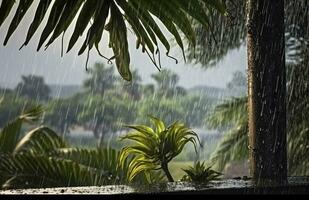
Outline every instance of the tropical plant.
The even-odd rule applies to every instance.
[[[22,124],[25,122],[32,123],[37,122],[40,118],[40,117],[43,112],[43,110],[41,106],[35,106],[25,111],[19,116],[14,120],[9,123],[4,127],[3,128],[0,133],[0,152],[1,154],[5,153],[9,153],[9,154],[13,153],[15,148],[23,133],[21,132]]]
[[[181,36],[180,30],[190,44],[195,48],[196,44],[195,33],[189,18],[190,17],[202,24],[206,27],[210,27],[209,17],[215,9],[225,15],[225,6],[220,1],[202,0],[172,0],[168,1],[164,0],[154,0],[150,1],[138,0],[99,0],[95,1],[91,0],[80,0],[76,1],[62,0],[53,1],[49,0],[40,0],[37,5],[34,18],[28,30],[26,40],[23,46],[27,45],[43,20],[44,18],[48,18],[47,22],[41,34],[37,50],[49,39],[45,46],[46,48],[57,39],[60,35],[65,33],[73,22],[73,19],[78,15],[75,27],[68,46],[67,52],[70,51],[84,31],[88,28],[86,39],[78,53],[80,56],[88,47],[88,56],[91,49],[95,46],[100,55],[110,61],[115,59],[117,68],[121,76],[127,80],[131,80],[129,47],[128,47],[126,22],[130,25],[137,38],[137,48],[142,47],[142,52],[145,52],[156,66],[155,54],[160,59],[159,41],[162,43],[166,51],[166,55],[169,56],[171,45],[159,26],[155,19],[160,20],[165,28],[172,34],[181,50],[184,51],[184,45]],[[33,3],[33,0],[20,1],[9,27],[4,43],[5,46],[9,39],[14,32]],[[114,56],[107,58],[100,53],[99,46],[104,30],[109,31],[109,47],[113,49]],[[12,10],[15,2],[10,0],[3,0],[0,9],[0,27]],[[50,6],[52,11],[47,12]]]
[[[195,163],[193,167],[189,167],[188,169],[184,169],[182,170],[186,173],[181,180],[182,181],[188,181],[196,183],[201,183],[206,184],[214,180],[219,180],[219,178],[222,174],[218,172],[211,169],[211,167],[207,167],[204,162],[201,162],[199,161]]]
[[[247,133],[248,129],[247,101],[247,97],[243,97],[239,98],[234,98],[216,106],[214,110],[207,119],[207,123],[209,128],[214,129],[219,129],[225,132],[224,136],[217,146],[216,150],[211,154],[210,162],[214,167],[220,171],[222,171],[226,164],[230,161],[237,161],[242,160],[248,157],[248,137]]]
[[[220,128],[226,131],[222,139],[217,146],[217,149],[212,154],[210,160],[211,164],[217,169],[221,171],[229,161],[241,161],[247,159],[249,155],[248,130],[248,117],[246,113],[247,97],[242,97],[231,100],[217,106],[214,113],[208,119],[211,128]],[[288,155],[288,169],[289,175],[304,175],[308,174],[308,170],[309,161],[307,156],[309,143],[308,133],[308,120],[302,116],[304,112],[295,111],[299,108],[299,104],[289,103],[288,112],[288,116],[290,116],[287,122],[288,126],[287,138],[288,144],[287,157]],[[305,98],[301,98],[302,105],[309,105],[308,101],[309,98],[305,96]],[[308,106],[302,107],[303,111],[308,111]],[[297,88],[301,90],[307,89],[306,87]],[[289,99],[293,102],[297,99]],[[290,87],[288,87],[289,91],[291,92]]]
[[[6,125],[2,130],[0,134],[0,180],[1,187],[6,189],[11,188],[57,187],[64,186],[85,186],[126,183],[127,177],[126,177],[130,159],[124,159],[121,167],[118,163],[120,152],[113,149],[81,149],[72,147],[52,130],[47,127],[43,126],[35,128],[24,134],[21,128],[24,122],[34,122],[40,119],[43,110],[38,106],[28,110],[11,122]],[[146,182],[147,180],[145,176],[139,176],[138,182]],[[152,180],[156,179],[152,174]]]
[[[168,167],[168,163],[174,158],[181,153],[186,144],[190,142],[194,145],[196,150],[196,139],[199,141],[198,135],[193,131],[184,125],[177,121],[166,127],[163,121],[157,118],[150,116],[150,118],[154,126],[154,129],[150,127],[143,125],[131,125],[125,126],[135,130],[120,138],[123,140],[127,139],[132,141],[135,143],[133,145],[124,147],[121,151],[120,162],[123,165],[125,160],[129,155],[136,155],[129,164],[128,175],[128,181],[132,181],[134,177],[143,172],[147,174],[149,173],[149,171],[162,169],[166,176],[169,182],[173,182],[174,180],[169,171]]]
[[[308,160],[306,155],[308,151],[308,127],[305,115],[308,105],[308,73],[307,61],[305,59],[309,54],[304,50],[308,49],[308,35],[309,37],[308,14],[309,10],[308,1],[296,0],[291,1],[285,1],[284,10],[285,8],[285,36],[287,71],[287,124],[288,146],[288,170],[290,175],[303,175],[308,173]],[[214,27],[214,34],[221,46],[216,44],[202,27],[198,27],[197,36],[198,42],[196,60],[203,63],[203,66],[209,66],[219,60],[226,55],[228,51],[238,48],[246,43],[246,21],[245,8],[246,1],[226,1],[228,16],[231,16],[223,19],[222,16],[217,16],[215,12],[212,18],[213,22],[219,25]],[[247,119],[241,119],[235,126],[232,125],[233,130],[229,134],[225,134],[223,141],[218,147],[217,151],[213,155],[213,159],[217,158],[221,161],[224,157],[228,160],[235,158],[231,152],[243,152],[238,157],[245,154],[247,159],[248,152]],[[226,116],[226,121],[231,121],[232,118],[238,118],[238,116],[247,116],[246,112],[239,112],[230,108],[233,117]],[[224,122],[221,126],[228,126]],[[251,8],[256,9],[256,5]],[[218,120],[223,119],[218,116]],[[242,146],[239,141],[243,141]],[[259,115],[261,112],[255,112]],[[300,60],[303,64],[299,64]],[[239,144],[237,148],[235,144]],[[244,102],[243,106],[247,105]]]
[[[196,33],[197,45],[195,50],[188,48],[188,60],[194,62],[202,64],[202,67],[213,67],[231,51],[237,49],[246,44],[246,5],[247,1],[235,1],[225,0],[224,3],[226,6],[226,17],[217,12],[212,13],[209,17],[211,24],[216,24],[216,26],[212,26],[212,34],[209,34],[209,31],[199,24],[194,25]],[[307,19],[309,8],[309,2],[301,0],[294,0],[290,1],[285,1],[284,10],[285,8],[285,26],[286,46],[290,38],[308,38],[309,32],[309,28]],[[288,52],[286,58],[289,59]],[[286,49],[289,50],[288,45]]]

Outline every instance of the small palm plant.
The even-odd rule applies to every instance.
[[[202,183],[206,184],[214,180],[219,180],[219,178],[222,174],[218,172],[211,169],[211,167],[207,167],[203,161],[202,164],[199,160],[198,162],[196,162],[194,166],[187,169],[183,169],[184,172],[186,173],[181,180],[182,181],[188,181],[198,183]]]
[[[156,129],[143,125],[133,125],[125,126],[135,130],[131,132],[121,138],[122,140],[127,139],[135,142],[133,145],[124,147],[121,154],[120,159],[120,163],[124,163],[125,159],[131,154],[135,155],[129,165],[128,173],[128,181],[132,181],[134,177],[143,172],[147,175],[152,170],[163,170],[169,182],[173,182],[174,180],[169,171],[168,167],[168,163],[174,158],[181,153],[185,145],[190,142],[194,145],[196,151],[196,139],[199,141],[198,135],[194,131],[187,127],[183,124],[177,121],[166,127],[163,121],[157,118],[150,116],[150,118],[155,128]]]

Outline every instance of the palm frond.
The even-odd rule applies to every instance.
[[[309,173],[309,160],[308,156],[309,152],[309,128],[302,128],[307,126],[300,126],[298,129],[294,128],[294,132],[290,132],[288,136],[288,170],[290,175],[308,175]]]
[[[1,130],[0,135],[0,152],[3,153],[12,153],[14,150],[21,136],[21,131],[22,123],[25,122],[31,123],[38,120],[41,116],[43,110],[41,106],[35,106],[25,111],[18,117],[14,120],[10,122]]]
[[[1,155],[0,171],[10,178],[1,186],[6,189],[13,188],[20,188],[49,187],[72,186],[79,186],[102,185],[109,183],[108,174],[104,171],[99,170],[88,166],[76,163],[70,160],[67,160],[44,156],[40,156],[32,154],[26,153],[21,154],[11,155]]]
[[[137,48],[142,47],[142,51],[147,53],[154,64],[158,67],[155,57],[157,53],[160,60],[159,40],[162,44],[166,51],[166,55],[169,56],[170,48],[170,42],[162,32],[156,20],[161,21],[163,25],[171,34],[175,39],[180,48],[184,53],[184,46],[180,35],[183,33],[191,46],[196,47],[196,39],[194,30],[190,22],[189,17],[193,18],[209,30],[210,25],[209,16],[211,12],[207,12],[207,10],[218,10],[220,13],[225,14],[225,6],[221,1],[215,2],[203,0],[171,0],[167,1],[163,0],[152,0],[148,1],[140,0],[79,0],[75,1],[65,0],[40,0],[35,10],[35,14],[27,33],[26,39],[23,46],[27,45],[38,28],[44,18],[47,18],[47,22],[40,36],[39,43],[37,49],[38,51],[45,44],[46,49],[51,44],[71,26],[76,16],[77,18],[74,30],[71,36],[67,52],[70,51],[80,37],[87,31],[87,35],[85,40],[78,53],[80,56],[88,47],[88,53],[95,46],[99,54],[105,58],[100,52],[99,47],[99,43],[101,42],[104,29],[110,32],[109,47],[114,51],[114,56],[108,60],[115,59],[117,68],[121,76],[126,80],[130,81],[132,77],[129,67],[130,63],[130,58],[127,39],[126,23],[132,27],[137,39]],[[9,27],[5,38],[4,45],[6,45],[8,41],[19,25],[25,14],[30,12],[34,0],[21,0],[19,3]],[[14,1],[3,0],[0,7],[0,27],[14,8]],[[50,12],[46,12],[51,8]]]
[[[247,120],[248,117],[247,112],[247,98],[246,96],[244,97],[232,98],[231,100],[227,100],[223,103],[216,106],[214,110],[206,120],[207,120],[207,124],[209,127],[214,129],[219,128],[230,126],[238,123],[238,122],[242,123],[242,122]]]
[[[30,152],[36,154],[36,155],[49,154],[59,148],[63,148],[68,147],[68,145],[64,139],[57,135],[54,131],[47,127],[41,126],[30,131],[21,139],[20,139],[15,148],[13,153],[15,154],[25,152]]]
[[[216,149],[211,155],[210,161],[214,168],[220,171],[222,171],[228,162],[232,161],[236,161],[243,160],[247,158],[248,158],[249,153],[248,148],[248,135],[247,121],[243,121],[245,122],[243,124],[236,127],[229,132],[224,135],[222,140],[218,144]]]
[[[124,165],[122,166],[119,165],[119,158],[120,152],[116,150],[111,148],[95,149],[91,149],[69,148],[60,148],[53,152],[52,155],[54,157],[73,161],[79,164],[81,164],[86,166],[104,171],[108,174],[109,181],[114,184],[120,184],[126,183],[126,178],[128,167],[129,161],[130,163],[131,158],[126,158],[124,161]]]

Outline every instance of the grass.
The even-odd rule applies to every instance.
[[[182,169],[188,168],[188,166],[192,166],[193,165],[193,161],[171,161],[169,164],[169,169],[175,181],[177,181],[181,179],[185,173]]]

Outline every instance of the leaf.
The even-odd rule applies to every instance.
[[[46,26],[44,28],[42,33],[40,37],[39,43],[37,49],[37,51],[39,51],[41,47],[48,37],[52,32],[56,26],[63,13],[63,11],[66,5],[68,0],[55,0],[55,1],[51,10],[49,16]]]
[[[1,160],[0,167],[0,171],[4,172],[8,176],[12,176],[6,182],[3,186],[4,189],[14,188],[18,188],[49,187],[58,187],[81,186],[101,185],[108,184],[109,182],[107,175],[103,172],[89,167],[84,165],[78,164],[72,161],[43,156],[38,156],[30,154],[16,154],[14,157],[5,155],[0,155]],[[11,167],[6,167],[9,165]]]
[[[0,134],[0,153],[12,153],[17,143],[20,136],[22,121],[21,119],[17,119],[7,124],[2,130]]]
[[[89,51],[93,46],[93,44],[94,44],[98,45],[102,37],[105,24],[106,20],[108,16],[110,4],[111,3],[107,0],[101,0],[103,1],[98,1],[99,3],[98,7],[97,5],[97,10],[95,15],[93,24],[92,25],[88,31],[86,39],[82,47],[78,53],[78,55],[81,55],[83,53],[87,46],[89,47]]]
[[[124,159],[130,155],[137,156],[130,162],[129,169],[129,181],[133,180],[135,176],[141,173],[147,173],[147,171],[152,171],[156,169],[160,169],[167,165],[173,158],[180,154],[186,144],[189,142],[193,143],[194,146],[196,146],[196,137],[198,140],[198,135],[188,128],[176,121],[166,129],[163,121],[155,117],[149,116],[153,122],[156,127],[155,133],[151,128],[144,125],[137,125],[125,126],[136,130],[122,137],[122,139],[127,139],[132,140],[134,144],[125,147],[121,150],[120,159],[120,163],[122,163]]]
[[[60,19],[55,28],[53,34],[50,39],[46,45],[47,46],[48,46],[57,38],[58,38],[61,33],[65,32],[73,20],[77,13],[84,0],[78,0],[74,1],[68,1],[68,3],[66,4]]]
[[[42,126],[32,130],[29,132],[19,141],[14,150],[14,154],[24,152],[30,152],[34,153],[38,155],[43,154],[48,154],[58,149],[58,148],[62,148],[67,147],[67,145],[65,141],[52,130],[47,127]]]
[[[41,116],[42,112],[42,110],[40,106],[36,106],[31,108],[27,110],[21,115],[14,120],[7,124],[2,130],[0,134],[0,153],[12,153],[18,142],[18,140],[21,136],[21,131],[22,123],[25,122],[33,122],[37,120]]]
[[[6,45],[9,39],[15,30],[18,26],[20,22],[23,18],[25,14],[31,5],[33,1],[34,0],[22,0],[18,2],[20,3],[19,4],[14,16],[11,23],[10,24],[7,34],[4,41],[4,45]],[[9,8],[10,5],[9,4],[7,8]]]
[[[0,28],[1,26],[9,14],[15,2],[16,1],[10,0],[2,0],[2,2],[0,8]]]
[[[130,69],[130,57],[127,36],[127,30],[125,20],[130,24],[137,39],[137,47],[142,46],[142,52],[146,52],[151,60],[157,68],[156,57],[160,60],[159,40],[166,50],[166,55],[172,58],[169,54],[171,45],[159,26],[158,21],[161,21],[167,30],[172,34],[183,53],[185,59],[183,39],[180,33],[182,32],[191,47],[195,48],[196,44],[196,37],[191,18],[203,24],[204,26],[209,25],[209,17],[212,13],[213,8],[225,14],[225,6],[221,1],[199,0],[190,0],[186,1],[180,0],[155,0],[150,1],[140,0],[107,0],[103,1],[93,0],[78,0],[74,1],[64,0],[40,0],[38,7],[36,9],[35,16],[28,30],[24,44],[26,46],[38,28],[44,17],[48,17],[47,23],[41,34],[37,49],[38,51],[48,38],[50,38],[46,45],[46,48],[56,40],[61,34],[65,32],[82,6],[74,30],[68,45],[67,52],[71,50],[79,38],[94,18],[94,22],[88,30],[86,39],[78,52],[80,56],[88,47],[88,52],[95,46],[99,54],[101,54],[98,47],[103,35],[104,28],[109,31],[110,35],[109,46],[113,49],[114,55],[110,60],[115,59],[117,68],[120,75],[127,81],[131,81],[132,77]],[[4,43],[6,44],[10,37],[16,29],[20,21],[28,10],[33,0],[25,0],[20,3],[14,18],[10,25],[7,36]],[[11,11],[14,2],[9,0],[3,0],[0,9],[0,27]],[[52,4],[51,12],[46,12],[50,4]],[[106,19],[110,22],[106,25]],[[110,9],[110,15],[107,14]]]
[[[28,30],[25,42],[24,41],[24,45],[27,45],[38,28],[42,21],[52,0],[40,0],[38,7],[37,7],[35,15],[31,24]]]
[[[68,48],[67,52],[69,52],[75,44],[78,39],[83,33],[90,21],[90,20],[95,13],[96,9],[97,1],[91,0],[87,0],[84,4],[82,9],[79,15],[75,26],[74,31],[70,39]]]
[[[110,31],[109,29],[110,37],[109,45],[112,48],[115,55],[116,64],[118,71],[123,78],[128,81],[131,81],[132,77],[132,73],[131,75],[129,64],[130,66],[130,58],[128,46],[126,25],[122,16],[122,15],[114,3],[111,3],[111,11],[109,25],[110,23]]]

